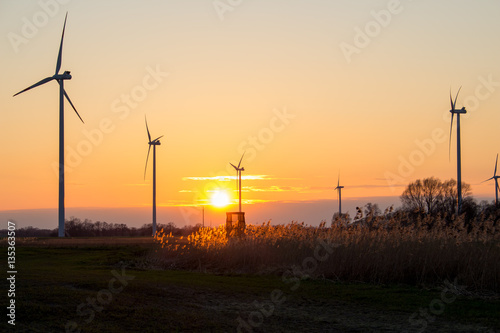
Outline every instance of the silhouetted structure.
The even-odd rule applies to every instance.
[[[245,221],[245,217],[244,212],[226,212],[226,230],[228,237],[232,236],[236,236],[241,237],[244,233],[246,226]]]
[[[82,122],[83,124],[83,121],[69,97],[64,88],[64,80],[70,80],[72,77],[69,71],[66,71],[62,74],[58,74],[61,67],[62,59],[62,51],[64,35],[67,17],[67,13],[66,13],[58,56],[56,65],[55,74],[40,81],[14,95],[15,96],[33,88],[44,84],[53,80],[56,80],[59,84],[60,88],[59,101],[60,108],[59,117],[59,188],[58,211],[58,222],[59,226],[58,233],[58,237],[64,237],[65,208],[64,197],[65,199],[64,172],[64,98],[66,98]]]
[[[457,214],[460,214],[462,209],[462,192],[461,185],[462,187],[461,176],[461,151],[460,128],[460,114],[464,114],[467,112],[463,106],[462,109],[456,109],[456,101],[461,88],[458,91],[454,101],[452,100],[451,91],[450,92],[450,97],[451,109],[450,111],[452,115],[451,121],[450,132],[450,136],[449,143],[450,145],[449,149],[451,152],[451,140],[453,120],[454,115],[457,114],[457,196],[458,194]]]
[[[338,184],[336,188],[334,189],[338,191],[338,195],[339,209],[338,215],[341,219],[342,218],[342,214],[341,199],[341,191],[344,186],[340,186],[340,174],[339,172],[338,179]],[[335,215],[332,219],[332,222],[335,217]]]
[[[239,212],[226,212],[226,229],[228,237],[235,235],[241,237],[244,233],[245,227],[246,229],[244,212],[241,211],[241,172],[245,170],[244,167],[240,167],[243,158],[245,153],[241,156],[238,166],[236,166],[231,163],[229,164],[237,171],[237,188],[239,195]]]
[[[483,182],[483,183],[490,180],[494,180],[495,182],[495,205],[498,205],[498,192],[500,189],[498,182],[498,178],[500,178],[500,176],[496,176],[497,170],[498,154],[497,154],[495,166],[494,173],[493,177],[490,178],[484,181]]]
[[[153,146],[153,203],[152,220],[153,218],[152,225],[152,236],[155,236],[156,232],[156,175],[156,146],[161,144],[159,140],[163,135],[151,141],[151,136],[148,128],[146,116],[145,115],[145,120],[148,138],[148,146],[149,144],[144,174],[144,180],[146,175],[147,165],[151,146]]]
[[[237,183],[237,189],[239,193],[239,212],[241,212],[241,172],[245,170],[244,167],[241,167],[240,169],[241,162],[245,153],[244,152],[239,162],[238,166],[236,166],[231,163],[229,164],[236,170],[237,174],[237,179],[236,177]]]

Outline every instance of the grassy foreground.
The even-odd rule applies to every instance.
[[[4,321],[2,325],[12,332],[244,332],[425,332],[496,332],[500,330],[500,300],[496,297],[485,298],[453,294],[451,285],[425,289],[401,285],[377,285],[362,283],[335,283],[330,280],[278,275],[222,275],[176,270],[155,270],[143,268],[143,259],[149,256],[156,246],[141,239],[122,239],[102,239],[109,245],[78,239],[67,239],[51,241],[38,240],[16,247],[16,258],[18,269],[16,285],[16,325],[14,329]],[[8,289],[4,278],[1,289]]]

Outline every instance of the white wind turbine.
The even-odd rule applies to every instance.
[[[58,210],[58,237],[64,237],[65,233],[64,225],[65,223],[65,204],[64,200],[65,196],[64,163],[64,98],[66,98],[82,122],[83,121],[69,97],[64,88],[64,80],[70,80],[72,77],[70,71],[66,71],[62,74],[58,74],[61,67],[63,42],[67,17],[67,12],[66,14],[62,34],[58,56],[56,65],[55,74],[40,81],[17,93],[14,96],[18,95],[24,92],[53,80],[57,81],[60,87],[59,92],[59,169],[59,187]]]
[[[453,122],[454,115],[457,114],[457,195],[458,197],[457,214],[461,214],[462,204],[462,193],[461,170],[461,150],[460,127],[460,115],[467,113],[465,106],[460,109],[456,109],[456,101],[461,88],[458,91],[454,101],[452,99],[451,90],[450,93],[450,98],[451,108],[450,113],[452,114],[451,121],[450,131],[449,148],[449,152],[451,155],[451,141]]]
[[[236,170],[237,174],[237,188],[239,192],[239,212],[241,212],[241,172],[245,170],[244,167],[240,167],[243,157],[245,153],[244,152],[239,162],[238,166],[236,166],[231,163],[229,164]]]
[[[151,136],[148,128],[146,116],[145,118],[146,126],[148,138],[148,146],[149,144],[144,174],[144,180],[146,175],[147,165],[151,146],[153,146],[153,209],[152,214],[153,218],[152,225],[152,236],[155,236],[156,232],[156,146],[161,144],[159,140],[163,135],[151,141]]]
[[[500,189],[498,182],[498,180],[500,177],[500,176],[497,175],[497,167],[498,159],[498,155],[497,153],[496,161],[495,165],[494,174],[492,177],[484,181],[483,182],[483,183],[487,181],[494,180],[495,182],[495,205],[498,205],[498,193]]]

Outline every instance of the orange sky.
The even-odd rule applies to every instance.
[[[3,161],[0,171],[2,210],[52,208],[57,207],[57,174],[53,166],[58,160],[58,87],[52,82],[12,98],[13,94],[54,72],[64,16],[69,11],[64,45],[62,70],[71,70],[74,79],[65,82],[65,88],[86,124],[82,124],[66,103],[66,207],[147,207],[151,205],[151,167],[142,179],[148,144],[143,116],[147,115],[152,137],[164,136],[157,150],[158,206],[197,205],[208,203],[214,191],[226,191],[234,201],[237,197],[234,178],[212,179],[217,176],[236,176],[228,162],[237,163],[244,151],[243,193],[244,203],[331,200],[335,205],[337,177],[340,170],[344,199],[398,196],[406,184],[418,178],[433,176],[443,179],[456,178],[456,136],[453,136],[451,162],[448,158],[449,112],[449,91],[463,87],[457,103],[470,111],[462,118],[463,180],[473,185],[474,196],[494,199],[493,184],[478,184],[493,174],[495,156],[499,151],[500,89],[499,2],[409,1],[373,1],[366,3],[347,1],[245,1],[231,7],[219,7],[224,1],[157,2],[147,5],[132,1],[94,1],[61,3],[48,8],[36,3],[0,2],[1,54],[1,154]]]

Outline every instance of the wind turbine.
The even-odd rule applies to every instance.
[[[335,190],[338,190],[339,209],[339,217],[342,218],[341,200],[341,191],[344,186],[340,186],[340,175],[339,173],[338,180],[338,184]]]
[[[60,87],[59,92],[59,150],[59,182],[58,215],[58,225],[59,223],[58,237],[64,237],[65,233],[64,227],[65,221],[65,205],[64,200],[65,196],[64,175],[64,98],[66,98],[82,122],[83,124],[83,119],[81,118],[72,102],[64,89],[64,80],[70,80],[72,77],[70,71],[66,71],[62,74],[58,74],[61,67],[63,42],[67,17],[67,13],[66,13],[57,61],[54,75],[44,79],[15,94],[14,97],[24,92],[53,80],[57,81]]]
[[[494,180],[495,182],[495,204],[498,205],[498,192],[500,189],[498,182],[498,180],[500,177],[496,174],[497,172],[498,154],[497,154],[495,166],[494,173],[494,175],[490,178],[484,181],[483,182],[483,183],[487,181]]]
[[[155,236],[156,232],[156,146],[161,144],[159,140],[163,135],[151,141],[151,136],[148,128],[146,116],[145,120],[148,138],[148,146],[149,144],[144,174],[144,180],[146,175],[147,165],[151,146],[153,146],[153,209],[152,214],[153,218],[152,227],[152,236]]]
[[[450,98],[451,108],[450,113],[452,114],[451,121],[450,131],[449,148],[449,154],[451,154],[451,141],[453,122],[454,115],[457,114],[457,193],[458,197],[457,214],[460,214],[462,206],[462,193],[461,170],[461,150],[460,127],[460,114],[465,114],[467,112],[464,106],[460,109],[456,109],[456,101],[461,88],[458,91],[454,101],[452,100],[451,89],[450,92]]]
[[[245,153],[244,152],[239,162],[238,166],[236,166],[231,163],[229,164],[236,170],[237,174],[237,187],[239,191],[239,212],[241,212],[241,171],[245,171],[244,167],[240,167],[243,157]]]

